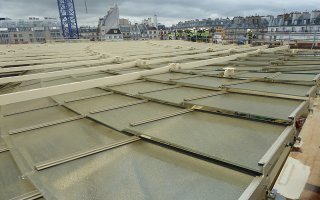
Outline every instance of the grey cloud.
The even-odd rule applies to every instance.
[[[211,17],[228,17],[259,14],[264,15],[270,14],[274,15],[279,14],[284,12],[313,10],[317,8],[318,4],[318,0],[309,0],[305,1],[297,0],[271,0],[267,1],[245,0],[226,0],[222,1],[214,0],[203,0],[199,1],[189,0],[164,0],[160,1],[152,0],[137,0],[133,1],[125,0],[110,1],[104,0],[87,0],[88,13],[86,13],[84,3],[85,0],[75,0],[78,19],[78,23],[82,25],[86,24],[91,25],[96,25],[99,17],[105,15],[107,11],[115,2],[118,3],[120,10],[120,15],[126,18],[138,21],[144,18],[151,17],[155,12],[159,17],[159,22],[169,25],[185,20],[198,18],[201,19]],[[56,0],[0,0],[0,17],[9,17],[14,19],[19,18],[25,18],[29,16],[43,16],[58,17],[58,12],[56,2]]]

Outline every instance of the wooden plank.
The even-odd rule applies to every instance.
[[[292,152],[288,155],[300,161],[311,168],[311,172],[306,185],[303,192],[300,197],[301,200],[313,200],[320,199],[320,98],[316,98],[314,102],[313,112],[309,115],[301,131],[300,135],[302,138],[303,143],[299,151]]]

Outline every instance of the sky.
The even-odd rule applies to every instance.
[[[285,12],[300,11],[311,11],[316,9],[320,9],[319,0],[225,0],[221,1],[215,0],[132,0],[86,0],[88,13],[86,13],[85,4],[85,0],[75,0],[78,23],[80,25],[89,25],[93,26],[97,25],[99,17],[103,17],[106,14],[110,7],[117,3],[120,10],[120,18],[125,18],[138,23],[145,18],[151,17],[156,13],[158,16],[158,22],[170,26],[179,22],[187,20],[223,17],[223,18],[236,16],[261,15],[277,15]],[[25,19],[31,16],[40,17],[58,17],[57,0],[0,0],[0,17],[8,17],[12,19]]]

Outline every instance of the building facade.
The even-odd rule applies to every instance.
[[[228,18],[224,19],[218,18],[214,20],[210,18],[200,20],[198,19],[182,22],[172,26],[172,30],[208,29],[213,30],[214,34],[221,35],[223,39],[231,42],[235,42],[246,36],[248,29],[250,29],[254,34],[254,39],[266,41],[281,41],[288,40],[286,41],[300,40],[314,42],[320,40],[320,10],[314,10],[311,12],[295,12],[279,15],[275,17],[271,15],[265,16],[249,16],[245,17],[239,16],[234,17],[232,20]],[[219,33],[216,31],[219,30]]]
[[[99,19],[98,28],[98,35],[100,39],[100,40],[105,41],[110,40],[114,41],[115,40],[123,40],[123,36],[121,32],[120,27],[119,20],[120,22],[119,15],[119,9],[116,3],[115,7],[111,8],[110,9],[107,14],[102,18]]]
[[[320,10],[315,10],[311,12],[295,12],[279,15],[272,20],[270,22],[266,36],[268,40],[273,41],[279,41],[283,40],[292,41],[297,40],[297,41],[301,40],[313,42],[312,41],[320,41]]]
[[[24,20],[13,20],[6,18],[1,18],[0,23],[0,44],[15,44],[38,43],[44,43],[48,41],[52,41],[63,40],[63,37],[59,20],[55,18],[50,18],[46,17],[42,19],[33,17],[28,18],[30,19]]]
[[[84,39],[93,41],[97,41],[100,40],[98,33],[98,28],[96,27],[86,26],[83,26],[79,27],[79,33],[80,39]]]

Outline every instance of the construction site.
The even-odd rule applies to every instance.
[[[1,116],[0,159],[0,199],[6,200],[39,199],[218,199],[226,200],[237,199],[275,199],[281,195],[289,199],[319,199],[319,127],[320,111],[318,95],[319,90],[320,52],[315,50],[292,50],[286,45],[277,47],[241,45],[226,45],[177,41],[133,41],[129,42],[55,43],[47,44],[11,45],[0,49],[0,94]]]
[[[184,41],[168,32],[167,40],[154,13],[154,23],[149,17],[146,21],[149,25],[134,25],[134,41],[123,41],[131,35],[129,22],[125,23],[129,31],[125,34],[120,26],[118,5],[113,6],[105,16],[99,18],[100,41],[80,40],[75,7],[73,0],[57,0],[61,24],[54,18],[37,19],[33,18],[28,21],[5,19],[0,23],[0,38],[4,45],[0,45],[0,200],[90,200],[160,200],[164,199],[197,200],[213,199],[218,200],[320,200],[320,50],[312,49],[318,46],[315,31],[311,47],[290,45],[290,41],[264,42],[253,42],[253,31],[248,30],[242,45],[225,42],[218,43],[209,42],[209,29],[204,40],[199,40],[197,35],[192,36],[195,40]],[[309,24],[316,26],[320,11],[314,11],[310,14],[297,13],[286,20],[310,18]],[[92,36],[88,27],[87,37]],[[274,27],[282,22],[276,20]],[[87,13],[87,0],[84,4]],[[138,30],[144,26],[143,33]]]

